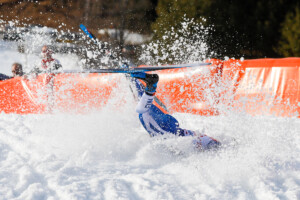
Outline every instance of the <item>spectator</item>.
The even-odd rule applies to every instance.
[[[35,74],[44,73],[51,73],[60,69],[62,69],[62,65],[60,64],[59,60],[53,58],[52,56],[53,52],[51,48],[49,46],[45,45],[42,48],[41,57],[42,55],[42,60],[40,64],[33,69],[32,73],[37,73]]]
[[[45,44],[42,48],[42,58],[43,58],[41,62],[41,69],[47,71],[47,72],[50,71],[57,70],[61,68],[63,68],[58,60],[53,58],[52,56],[53,52],[51,48],[46,45]]]
[[[12,73],[13,77],[20,77],[24,75],[23,70],[23,68],[21,64],[19,63],[13,63],[12,67],[11,71],[12,69]]]
[[[13,63],[11,68],[12,74],[13,76],[11,77],[4,74],[0,73],[0,81],[10,79],[16,77],[20,77],[24,75],[23,70],[23,68],[21,64],[19,63]]]

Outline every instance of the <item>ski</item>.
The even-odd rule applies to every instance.
[[[80,24],[80,27],[83,32],[89,37],[96,42],[97,42],[97,40],[95,36],[82,24]]]
[[[207,66],[212,64],[210,63],[204,63],[200,62],[202,63],[194,63],[186,64],[170,65],[158,66],[154,66],[138,67],[133,69],[143,69],[147,71],[152,71],[168,69],[176,69],[183,68],[194,67]]]
[[[194,67],[207,66],[212,64],[210,63],[193,63],[191,64],[172,65],[161,66],[157,66],[141,67],[127,68],[129,69],[119,68],[101,69],[82,70],[65,70],[62,72],[59,73],[125,73],[129,74],[134,73],[138,73],[145,72],[163,70],[170,69],[174,69],[187,68]]]

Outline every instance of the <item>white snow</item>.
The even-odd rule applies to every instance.
[[[191,138],[150,138],[141,125],[135,112],[135,103],[125,81],[121,81],[114,98],[101,110],[93,113],[82,115],[60,113],[40,115],[34,115],[0,114],[0,199],[37,200],[45,199],[49,200],[94,199],[185,199],[300,199],[300,121],[296,118],[255,117],[242,113],[233,113],[226,116],[207,117],[185,114],[174,114],[183,127],[193,130],[200,129],[205,129],[206,133],[224,142],[228,137],[236,138],[237,144],[223,149],[217,152],[195,152],[191,145]],[[5,43],[0,43],[0,72],[9,74],[11,62],[19,61],[25,64],[22,54],[16,53],[16,46]],[[73,68],[78,67],[72,55],[57,55],[64,67]],[[128,100],[122,107],[118,107],[117,103],[124,97]],[[29,55],[32,63],[38,56]]]
[[[152,36],[150,35],[144,35],[137,33],[131,32],[128,30],[123,30],[123,34],[125,44],[131,44],[135,45],[142,44],[150,40],[151,40]],[[98,32],[99,34],[104,35],[110,35],[108,36],[114,39],[120,39],[121,30],[115,29],[100,29]]]

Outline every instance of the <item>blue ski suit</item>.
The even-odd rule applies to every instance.
[[[220,142],[206,135],[202,134],[197,134],[197,132],[185,129],[180,128],[177,120],[172,116],[163,112],[159,107],[153,104],[153,100],[163,109],[167,110],[165,106],[155,96],[157,84],[159,78],[157,74],[135,73],[130,76],[134,78],[133,81],[137,90],[139,101],[136,111],[139,113],[139,118],[143,126],[151,136],[162,135],[169,133],[179,136],[198,136],[193,140],[193,144],[199,149],[204,150],[220,147]],[[146,88],[142,83],[139,79],[143,80],[146,84]]]
[[[138,103],[137,110],[139,114],[139,118],[143,126],[152,137],[159,134],[162,135],[168,133],[174,134],[180,136],[195,135],[194,131],[187,130],[185,129],[181,129],[177,120],[172,116],[163,112],[160,108],[153,104],[153,100],[163,108],[163,109],[168,110],[159,99],[154,96],[158,80],[158,75],[156,80],[152,83],[145,81],[146,77],[149,74],[141,73],[137,74],[133,74],[130,76],[134,77],[133,81],[137,90],[138,96],[140,100],[139,104]],[[147,86],[146,88],[139,79],[139,78],[146,82]],[[139,105],[142,101],[142,109]]]

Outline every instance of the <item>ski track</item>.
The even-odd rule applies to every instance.
[[[118,199],[143,199],[147,200],[160,199],[180,200],[191,199],[281,199],[300,199],[300,121],[296,118],[279,118],[263,116],[254,117],[243,113],[229,113],[225,116],[204,117],[187,114],[174,113],[182,127],[194,130],[202,130],[224,143],[225,147],[216,152],[199,152],[194,150],[191,145],[192,138],[178,138],[170,136],[166,139],[160,138],[150,138],[141,125],[135,112],[135,103],[131,95],[125,80],[121,80],[120,87],[116,89],[114,96],[103,109],[86,114],[58,113],[39,115],[32,115],[0,114],[0,199],[33,200],[45,199],[49,200]],[[0,48],[0,61],[5,68],[1,68],[2,72],[7,72],[11,61],[20,59],[14,49]],[[68,63],[71,56],[57,55],[62,59],[62,63]],[[126,102],[120,105],[120,101],[125,98]],[[4,59],[9,54],[12,58]],[[236,142],[230,143],[232,137]]]

